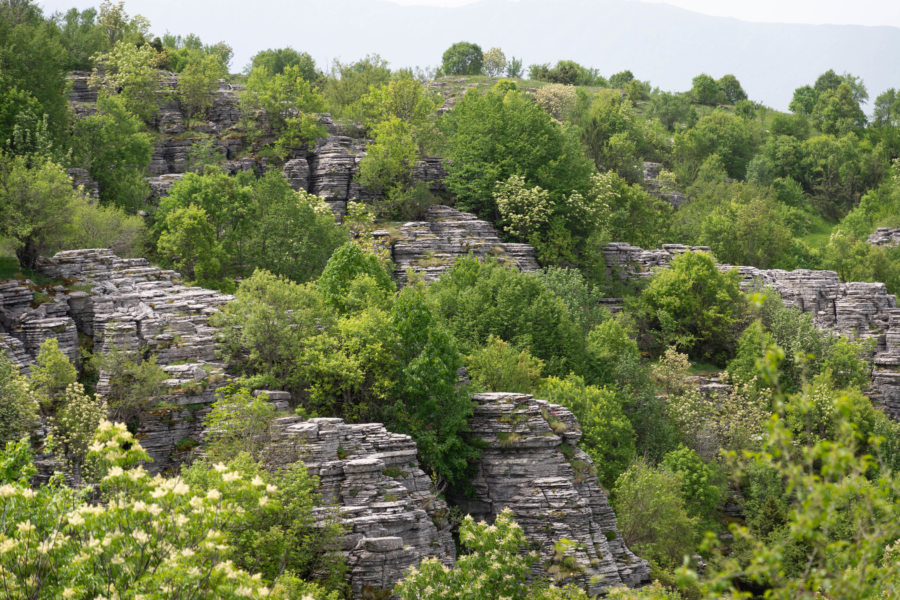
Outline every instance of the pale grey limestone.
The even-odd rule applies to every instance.
[[[836,272],[800,269],[792,271],[774,269],[766,270],[745,266],[717,265],[721,271],[736,269],[740,275],[742,288],[747,289],[763,286],[771,287],[781,295],[785,304],[811,314],[815,326],[857,339],[873,340],[873,385],[867,392],[873,402],[893,418],[900,419],[900,324],[900,310],[895,296],[888,293],[883,283],[856,282],[842,283]],[[613,243],[604,247],[603,254],[611,275],[626,279],[642,280],[650,277],[655,270],[667,267],[673,257],[687,250],[708,250],[708,248],[667,245],[658,250],[646,250],[622,243]]]
[[[510,510],[532,544],[537,547],[542,560],[535,574],[545,574],[552,563],[555,544],[563,538],[576,542],[569,553],[576,558],[581,570],[572,581],[592,594],[599,594],[616,585],[638,586],[649,581],[649,564],[630,552],[619,534],[616,518],[605,493],[598,483],[591,458],[577,447],[582,432],[571,411],[524,394],[491,393],[474,395],[476,406],[470,427],[473,436],[485,445],[473,482],[474,498],[461,494],[454,499],[464,511],[477,519],[494,520],[506,507]],[[570,459],[563,452],[563,443],[569,447]]]
[[[894,247],[900,245],[900,228],[878,228],[868,239],[868,243],[872,245]]]
[[[478,219],[472,214],[461,212],[447,206],[435,205],[428,208],[426,220],[403,223],[396,232],[376,231],[374,236],[390,248],[395,267],[395,278],[402,283],[407,283],[407,269],[420,275],[427,281],[434,281],[444,272],[453,266],[457,259],[471,255],[481,258],[491,257],[512,265],[525,272],[537,271],[539,266],[536,260],[534,248],[526,244],[504,243],[490,223]]]
[[[403,576],[407,569],[418,564],[426,557],[434,557],[449,567],[455,562],[455,547],[450,532],[449,510],[445,502],[433,493],[430,479],[418,466],[416,445],[409,436],[391,433],[380,424],[348,424],[340,419],[323,418],[304,420],[298,417],[283,417],[272,426],[278,433],[268,459],[275,466],[286,464],[299,458],[320,481],[320,492],[326,508],[318,509],[318,517],[324,521],[336,515],[346,528],[342,546],[347,561],[353,598],[370,598],[391,589]]]

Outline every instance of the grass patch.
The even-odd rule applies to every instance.
[[[800,239],[804,242],[811,248],[822,250],[827,244],[833,230],[837,225],[829,221],[819,215],[811,215],[811,224],[809,232]]]

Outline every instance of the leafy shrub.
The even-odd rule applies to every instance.
[[[486,345],[466,357],[467,370],[475,386],[490,392],[504,392],[531,393],[539,383],[544,362],[531,356],[527,350],[519,350],[496,336],[490,335]]]
[[[572,411],[581,426],[582,432],[581,446],[593,460],[600,482],[609,489],[619,476],[631,462],[635,455],[635,438],[633,428],[624,413],[616,394],[607,389],[586,385],[582,378],[572,375],[564,379],[549,377],[541,387],[538,395],[542,398],[565,407]]]

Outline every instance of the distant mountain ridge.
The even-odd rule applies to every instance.
[[[166,11],[196,12],[195,31],[205,39],[225,39],[236,48],[235,70],[240,70],[254,52],[262,48],[289,45],[310,52],[324,68],[334,57],[352,61],[369,53],[378,53],[396,66],[437,66],[446,47],[459,40],[473,41],[485,49],[495,46],[524,59],[526,65],[568,58],[599,69],[606,76],[627,68],[662,89],[680,91],[690,88],[692,77],[704,71],[716,77],[734,72],[752,99],[785,110],[795,88],[814,81],[824,70],[848,71],[863,77],[872,99],[889,87],[900,87],[900,28],[859,26],[752,23],[728,18],[708,16],[667,5],[623,0],[487,0],[459,7],[402,6],[381,0],[301,0],[272,14],[262,1],[251,11],[243,0],[222,0],[213,6],[211,0],[179,1],[163,0],[143,12],[155,24],[173,21]],[[183,13],[178,20],[192,17]],[[253,21],[263,19],[259,27]]]

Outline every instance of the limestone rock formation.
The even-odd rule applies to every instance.
[[[725,271],[736,268],[740,275],[744,289],[750,289],[755,286],[769,286],[778,291],[786,304],[812,314],[813,321],[818,327],[851,337],[871,340],[874,345],[873,364],[873,384],[868,393],[873,402],[893,418],[900,419],[900,309],[895,296],[888,293],[883,283],[850,282],[842,283],[835,272],[799,269],[792,271],[774,269],[766,270],[743,266],[719,265],[719,269]],[[676,245],[665,245],[660,250],[646,250],[621,243],[613,243],[604,247],[603,254],[612,275],[625,279],[644,279],[650,277],[654,270],[668,266],[673,257],[687,250],[709,250]]]
[[[687,197],[679,191],[666,188],[659,180],[659,174],[662,169],[663,165],[659,163],[649,162],[642,162],[643,178],[643,186],[652,194],[666,201],[672,206],[676,208],[685,204],[688,202]]]
[[[390,433],[380,424],[349,425],[340,419],[317,418],[304,421],[298,417],[286,417],[278,420],[274,426],[280,433],[269,459],[275,464],[284,464],[301,459],[311,474],[319,478],[323,503],[335,507],[318,509],[318,519],[329,519],[334,513],[347,529],[342,546],[349,569],[349,577],[354,598],[379,598],[400,580],[408,568],[417,565],[426,557],[435,557],[449,567],[455,562],[455,546],[450,533],[449,510],[445,502],[433,494],[429,477],[418,466],[415,444],[409,436]]]
[[[407,283],[407,268],[421,274],[427,282],[434,280],[455,264],[456,260],[471,254],[480,258],[493,257],[513,265],[523,271],[530,272],[538,269],[534,248],[527,244],[503,243],[490,223],[478,219],[472,214],[461,212],[443,205],[434,205],[428,208],[425,221],[406,222],[393,231],[383,230],[375,232],[375,237],[391,247],[392,258],[395,264],[395,278],[402,283]]]
[[[873,234],[869,236],[868,241],[869,244],[879,246],[886,246],[895,247],[900,245],[900,228],[878,228]]]
[[[183,285],[177,273],[152,267],[146,259],[121,259],[108,250],[93,249],[62,252],[50,259],[43,259],[37,269],[60,282],[54,285],[38,286],[29,281],[10,280],[0,283],[0,346],[16,365],[26,369],[33,363],[41,342],[50,337],[57,337],[61,350],[74,361],[79,360],[79,340],[97,351],[104,351],[113,346],[157,356],[159,363],[168,374],[167,393],[159,400],[162,407],[144,416],[138,434],[142,443],[154,459],[150,469],[160,471],[177,465],[183,448],[199,438],[203,415],[213,401],[215,389],[224,382],[223,365],[216,361],[214,331],[208,322],[209,316],[232,297],[217,292]],[[109,380],[101,373],[97,391],[103,394]]]
[[[77,187],[82,187],[87,195],[93,198],[99,198],[99,185],[90,175],[86,169],[80,168],[70,168],[66,170],[68,175],[72,178],[73,185]]]
[[[476,407],[471,423],[471,433],[485,444],[473,482],[474,498],[461,495],[455,499],[463,510],[477,519],[493,520],[504,508],[509,508],[531,542],[537,547],[542,559],[538,572],[545,574],[553,563],[556,543],[565,538],[575,543],[565,554],[574,557],[579,565],[578,572],[570,581],[596,595],[615,585],[637,586],[649,581],[649,564],[629,551],[618,531],[616,517],[596,477],[592,460],[576,446],[581,437],[580,427],[570,411],[524,394],[492,393],[475,395]]]

